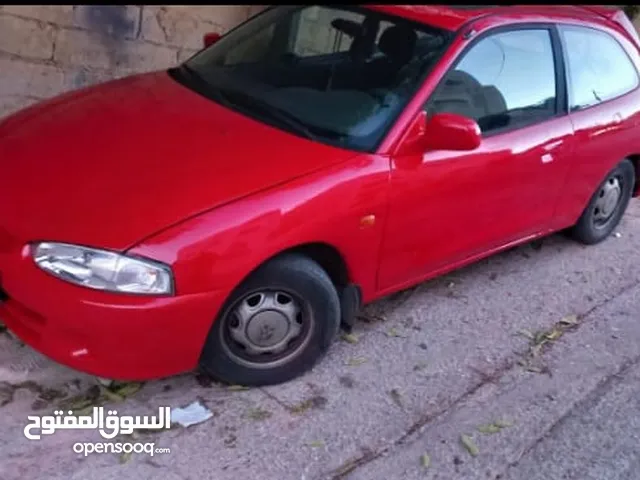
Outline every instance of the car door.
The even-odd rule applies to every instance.
[[[490,31],[471,41],[435,89],[424,107],[429,117],[439,113],[454,113],[475,119],[481,128],[483,138],[480,147],[470,152],[428,151],[417,159],[398,156],[392,159],[390,211],[383,245],[378,281],[380,290],[392,290],[435,274],[493,250],[546,231],[549,227],[559,193],[566,179],[572,149],[573,130],[565,108],[565,84],[562,58],[558,51],[558,36],[553,26],[536,25]]]
[[[576,132],[575,163],[570,174],[568,183],[559,202],[557,220],[559,228],[576,221],[603,178],[621,160],[640,153],[640,136],[637,131],[640,126],[640,80],[637,69],[640,64],[640,56],[637,49],[628,39],[617,33],[575,25],[559,25],[567,65],[569,102],[569,116]]]

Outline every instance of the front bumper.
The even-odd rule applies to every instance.
[[[208,332],[227,294],[220,291],[169,297],[153,297],[117,294],[93,290],[67,283],[44,272],[36,266],[26,248],[7,256],[0,253],[0,287],[5,295],[0,295],[0,320],[26,344],[54,360],[71,368],[97,376],[119,380],[145,380],[169,376],[191,370],[196,367]]]

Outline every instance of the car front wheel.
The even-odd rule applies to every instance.
[[[200,363],[202,369],[210,375],[227,383],[252,386],[282,383],[300,375],[312,367],[326,352],[339,330],[340,318],[340,305],[337,291],[327,273],[315,262],[307,257],[297,254],[285,254],[266,263],[260,267],[234,291],[211,328],[202,353]]]
[[[612,170],[598,187],[580,218],[571,231],[573,238],[584,244],[596,244],[607,238],[613,231],[619,223],[625,211],[632,196],[635,180],[635,169],[631,161],[625,159]]]

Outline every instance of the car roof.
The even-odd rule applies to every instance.
[[[594,21],[601,24],[604,19],[595,10],[603,10],[616,11],[611,7],[604,7],[590,10],[577,5],[471,5],[367,5],[368,8],[451,31],[455,31],[471,20],[489,15],[512,14],[519,14],[548,17],[552,19],[569,17],[585,21]]]

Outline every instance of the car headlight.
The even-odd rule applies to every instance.
[[[35,245],[32,250],[35,263],[43,270],[72,283],[95,289],[126,293],[158,295],[173,294],[173,282],[171,270],[168,266],[151,260],[130,257],[112,252],[62,243],[43,242]]]

